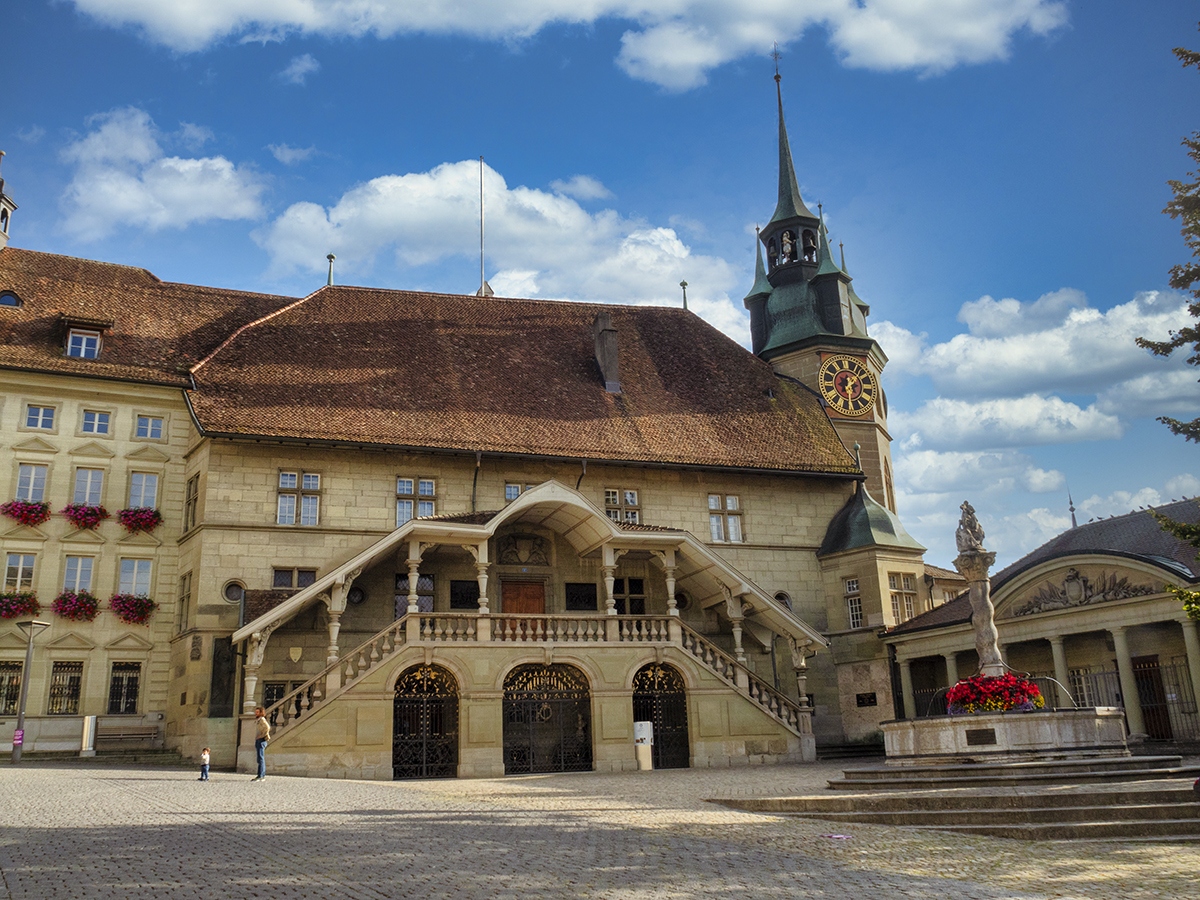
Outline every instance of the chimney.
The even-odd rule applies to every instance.
[[[593,328],[595,341],[595,358],[600,370],[606,391],[610,393],[621,393],[618,354],[617,331],[613,325],[610,314],[604,310],[596,315]]]

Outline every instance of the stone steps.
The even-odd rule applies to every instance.
[[[87,765],[136,765],[159,766],[192,766],[192,762],[183,759],[179,752],[174,750],[153,750],[124,749],[108,751],[97,751],[96,756],[84,757],[80,756],[78,751],[23,751],[20,765],[35,765],[49,763],[59,764],[63,763]],[[0,764],[11,765],[11,758],[5,754],[0,760]]]
[[[951,787],[1017,787],[1034,784],[1123,782],[1164,778],[1195,778],[1200,776],[1200,766],[1183,766],[1179,756],[1144,756],[1055,760],[1002,764],[948,764],[942,767],[924,766],[879,766],[844,770],[842,778],[829,780],[829,787],[834,790],[859,791],[944,790]]]
[[[884,748],[882,744],[833,744],[831,745],[818,745],[816,749],[817,761],[823,761],[847,759],[884,758]]]

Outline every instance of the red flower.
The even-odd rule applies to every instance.
[[[37,502],[26,500],[12,500],[0,506],[0,514],[7,516],[26,526],[37,526],[47,521],[50,515],[50,508],[48,503]]]
[[[66,518],[78,529],[82,530],[95,528],[100,522],[109,517],[107,510],[102,506],[92,506],[80,503],[71,503],[62,509],[61,514]]]
[[[120,619],[128,624],[147,625],[158,605],[148,597],[129,594],[116,594],[110,600],[109,604],[111,609]]]
[[[119,523],[130,533],[145,532],[151,532],[161,525],[163,520],[162,516],[158,509],[147,507],[134,507],[120,510],[117,515]]]

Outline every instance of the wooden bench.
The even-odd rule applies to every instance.
[[[95,744],[96,750],[123,749],[156,749],[163,746],[158,725],[120,725],[118,726],[98,726],[96,733]]]

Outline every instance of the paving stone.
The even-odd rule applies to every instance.
[[[705,798],[815,793],[841,769],[837,763],[819,765],[410,782],[332,781],[271,776],[259,784],[234,773],[214,772],[209,783],[199,783],[193,770],[35,764],[0,767],[0,900],[235,897],[280,900],[388,900],[401,897],[495,900],[582,897],[621,900],[796,898],[1016,900],[1026,898],[1085,900],[1194,896],[1200,846],[1111,842],[1037,843],[743,813],[707,802]]]

